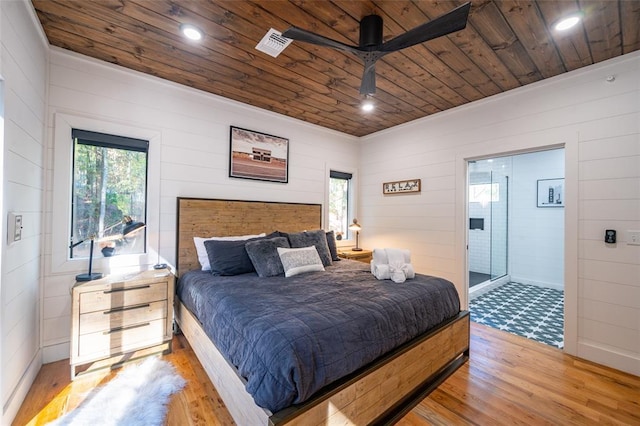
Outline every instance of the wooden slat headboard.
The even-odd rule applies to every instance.
[[[277,230],[284,232],[299,232],[305,230],[321,229],[322,219],[322,206],[318,204],[306,204],[290,203],[186,198],[177,197],[177,238],[176,268],[178,275],[189,270],[200,268],[193,240],[194,236],[201,237],[226,236],[265,233],[269,233]]]

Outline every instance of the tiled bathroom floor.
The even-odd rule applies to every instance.
[[[562,291],[523,284],[510,282],[478,297],[470,301],[471,320],[483,324],[519,335],[553,346],[560,348],[564,347],[563,319],[564,295]]]

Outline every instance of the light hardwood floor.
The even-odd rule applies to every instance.
[[[471,322],[471,359],[399,422],[401,426],[474,424],[481,425],[536,425],[540,424],[559,425],[617,424],[640,425],[640,378],[569,356],[554,348]],[[172,397],[166,424],[171,425],[230,425],[232,420],[219,397],[183,336],[174,336],[174,353],[165,356],[188,382],[184,390]],[[108,381],[113,375],[95,374],[70,382],[68,359],[43,366],[15,420],[13,425],[42,425],[72,409],[82,401],[82,395],[93,388]]]

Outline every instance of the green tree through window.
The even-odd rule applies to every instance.
[[[350,208],[350,194],[352,174],[348,173],[330,170],[329,197],[329,230],[333,230],[337,239],[345,239],[349,238],[349,234],[348,226],[350,222],[349,218]]]
[[[73,129],[72,134],[74,140],[71,241],[74,242],[96,236],[98,242],[96,249],[107,246],[114,247],[117,254],[143,253],[145,249],[145,231],[137,233],[134,238],[121,239],[117,238],[123,231],[123,216],[130,216],[133,220],[145,222],[146,214],[147,160],[148,145],[147,141]],[[88,257],[90,244],[86,243],[71,249],[71,258]]]

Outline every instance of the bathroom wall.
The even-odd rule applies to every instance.
[[[511,206],[509,220],[510,224],[509,229],[510,234],[509,243],[510,271],[512,281],[559,289],[564,289],[564,207],[537,207],[537,185],[540,180],[541,190],[546,191],[546,179],[565,178],[565,158],[564,149],[560,149],[514,156],[511,184]]]

